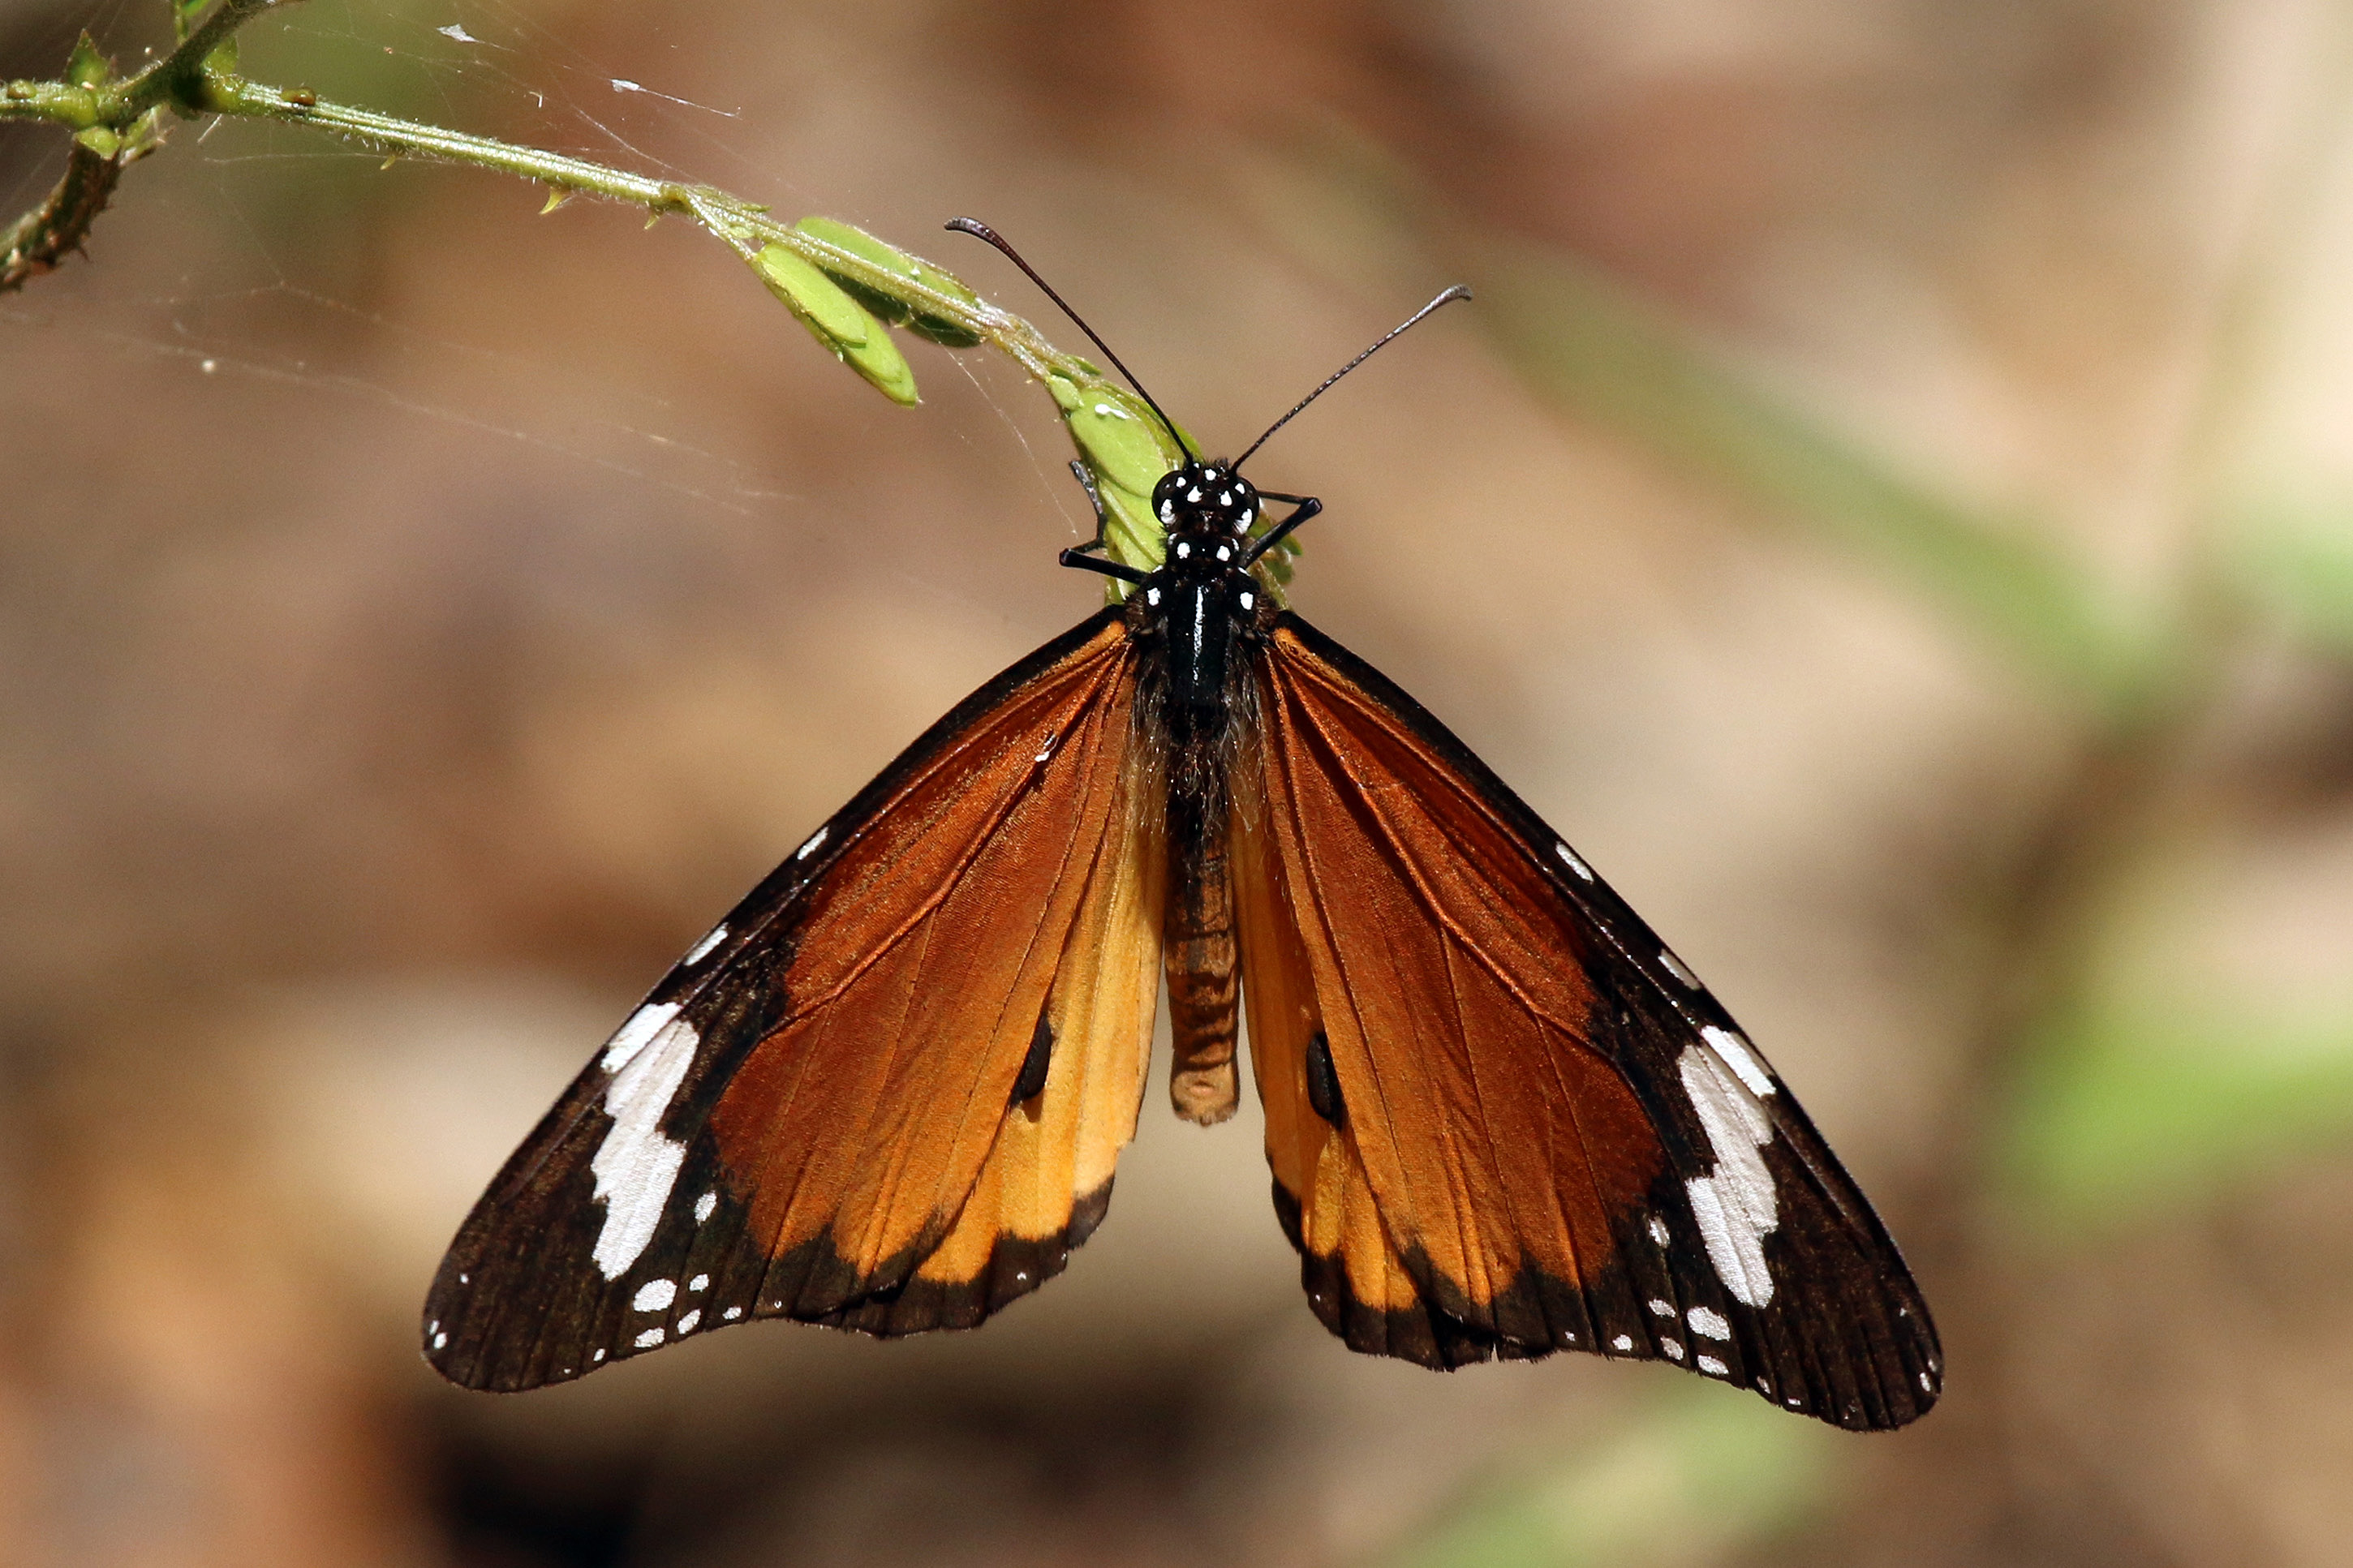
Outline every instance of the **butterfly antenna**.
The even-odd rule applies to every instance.
[[[1264,432],[1231,466],[1237,471],[1278,430],[1380,349],[1447,303],[1473,297],[1468,287],[1458,284],[1444,290],[1403,322],[1388,332],[1328,377]]]
[[[1147,404],[1180,447],[1190,456],[1198,456],[1150,393],[1098,334],[1027,261],[1003,237],[987,225],[976,219],[959,216],[949,221],[944,228],[975,236],[999,250],[1025,273],[1083,332],[1103,353]]]

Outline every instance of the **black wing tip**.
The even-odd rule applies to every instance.
[[[1754,1394],[1778,1408],[1856,1432],[1894,1431],[1926,1415],[1942,1393],[1942,1353],[1915,1291],[1898,1293],[1904,1334],[1836,1367],[1799,1365],[1786,1387],[1768,1364],[1777,1359],[1788,1367],[1794,1357],[1743,1352],[1754,1340],[1752,1324],[1736,1331],[1717,1313],[1724,1340],[1659,1326],[1698,1322],[1688,1305],[1669,1317],[1624,1302],[1591,1299],[1587,1291],[1526,1268],[1477,1317],[1431,1302],[1427,1260],[1403,1258],[1419,1300],[1409,1308],[1381,1308],[1356,1298],[1339,1256],[1314,1253],[1303,1244],[1299,1203],[1277,1181],[1274,1203],[1286,1235],[1302,1257],[1302,1285],[1317,1319],[1353,1351],[1398,1359],[1440,1372],[1493,1361],[1535,1361],[1563,1352],[1660,1363]],[[1597,1326],[1590,1313],[1599,1310],[1608,1321]]]
[[[968,1279],[926,1279],[916,1267],[888,1270],[895,1283],[856,1286],[847,1294],[815,1295],[781,1287],[766,1290],[755,1315],[784,1318],[890,1340],[938,1331],[953,1331],[974,1328],[1063,1272],[1072,1253],[1093,1234],[1107,1212],[1113,1182],[1110,1180],[1075,1199],[1066,1225],[1046,1237],[1031,1238],[1003,1233],[993,1243],[987,1260]],[[795,1261],[787,1258],[776,1266],[786,1281],[792,1278]],[[830,1257],[832,1248],[822,1237],[810,1244]]]
[[[918,1266],[938,1243],[903,1252],[862,1278],[822,1236],[774,1260],[753,1258],[715,1285],[676,1295],[659,1315],[623,1320],[616,1282],[569,1315],[550,1300],[522,1313],[503,1311],[496,1290],[483,1298],[453,1256],[434,1285],[423,1317],[421,1352],[442,1378],[470,1391],[508,1394],[566,1383],[678,1342],[754,1321],[782,1320],[834,1328],[882,1339],[972,1328],[1063,1272],[1071,1253],[1093,1233],[1106,1214],[1113,1184],[1110,1180],[1076,1200],[1066,1226],[1044,1238],[999,1236],[983,1267],[968,1280],[924,1280]],[[478,1300],[487,1308],[485,1329],[468,1310]]]

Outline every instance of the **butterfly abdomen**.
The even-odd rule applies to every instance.
[[[1174,1058],[1170,1096],[1178,1115],[1208,1126],[1229,1119],[1237,1106],[1238,959],[1223,790],[1213,800],[1182,786],[1172,786],[1168,805],[1167,843],[1169,858],[1164,931],[1165,971],[1169,996]],[[1180,780],[1193,770],[1179,770],[1175,776]]]

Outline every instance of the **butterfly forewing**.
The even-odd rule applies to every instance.
[[[497,1390],[535,1387],[733,1321],[779,1315],[892,1334],[972,1324],[1053,1275],[1103,1214],[1117,1152],[1133,1134],[1157,994],[1160,816],[1131,737],[1137,661],[1127,628],[1107,610],[1013,668],[938,723],[766,880],[653,992],[508,1163],[459,1231],[426,1305],[426,1353],[454,1382]]]
[[[1783,1088],[1690,973],[1549,829],[1437,721],[1372,669],[1287,613],[1276,621],[1254,658],[1260,729],[1237,782],[1238,909],[1254,1068],[1265,1100],[1277,1198],[1318,1315],[1353,1346],[1437,1364],[1572,1349],[1671,1361],[1845,1426],[1900,1426],[1933,1404],[1942,1373],[1935,1334],[1908,1272],[1872,1211]]]

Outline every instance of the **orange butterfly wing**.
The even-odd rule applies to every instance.
[[[497,1390],[535,1387],[727,1322],[778,1315],[891,1334],[971,1325],[1055,1274],[1103,1215],[1117,1154],[1134,1129],[1158,985],[1162,813],[1139,792],[1129,744],[1137,668],[1127,626],[1107,610],[1017,665],[944,719],[745,900],[649,996],[504,1168],[460,1230],[427,1301],[426,1353],[454,1382]]]
[[[1924,1303],[1886,1233],[1806,1118],[1723,1012],[1639,919],[1458,740],[1377,672],[1287,613],[1276,620],[1254,659],[1259,731],[1237,778],[1234,854],[1251,1058],[1266,1111],[1277,1201],[1318,1316],[1354,1347],[1438,1365],[1570,1349],[1672,1361],[1845,1426],[1897,1426],[1926,1412],[1941,1384],[1941,1356]]]

